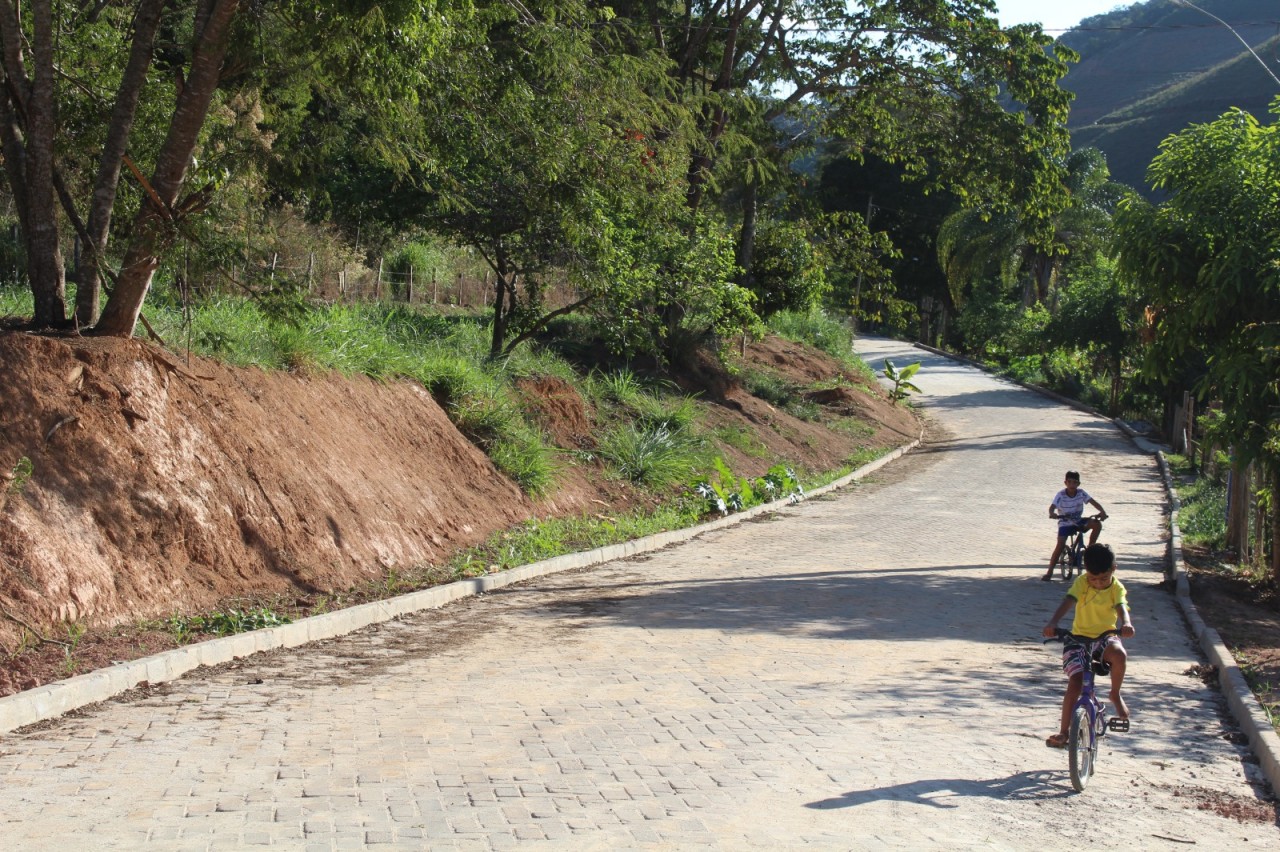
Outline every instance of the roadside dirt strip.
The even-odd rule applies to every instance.
[[[923,362],[916,380],[930,425],[923,446],[855,486],[643,556],[535,579],[341,638],[219,666],[0,739],[0,837],[5,848],[234,849],[265,845],[304,849],[396,848],[405,849],[1032,849],[1068,844],[1108,849],[1271,848],[1280,840],[1269,792],[1216,687],[1193,675],[1202,661],[1164,578],[1164,493],[1157,464],[1109,423],[906,344],[866,339],[858,345],[870,364]],[[1104,740],[1097,776],[1083,795],[1071,792],[1065,753],[1043,745],[1057,723],[1063,679],[1057,646],[1043,646],[1038,634],[1066,587],[1040,581],[1055,534],[1046,507],[1069,467],[1112,516],[1103,538],[1115,548],[1136,621],[1127,685],[1133,730]]]

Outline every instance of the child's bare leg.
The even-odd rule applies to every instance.
[[[1127,654],[1121,649],[1113,645],[1104,653],[1104,658],[1110,665],[1111,689],[1109,697],[1115,707],[1117,718],[1126,720],[1129,718],[1129,712],[1121,694],[1121,686],[1124,678],[1127,659]]]
[[[1059,537],[1057,543],[1049,561],[1048,569],[1043,579],[1051,579],[1059,557],[1065,545],[1066,540],[1065,537]]]
[[[1064,695],[1062,706],[1059,732],[1054,736],[1065,746],[1069,731],[1072,713],[1076,702],[1079,698],[1082,690],[1083,678],[1081,674],[1070,676]]]
[[[1091,532],[1089,540],[1089,544],[1092,545],[1096,543],[1101,531],[1101,524],[1095,520],[1088,525]]]

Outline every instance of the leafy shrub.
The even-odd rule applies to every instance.
[[[795,222],[765,222],[757,235],[750,270],[750,287],[756,298],[757,313],[765,318],[782,310],[808,312],[818,305],[829,288],[825,278],[823,261],[805,228]]]
[[[726,515],[764,503],[788,497],[794,502],[803,498],[804,492],[793,470],[783,465],[775,465],[763,476],[753,480],[735,475],[721,457],[714,460],[714,474],[693,484],[693,492],[704,500],[706,512]]]
[[[1179,514],[1179,527],[1187,543],[1215,550],[1224,548],[1226,541],[1226,515],[1227,497],[1225,484],[1206,477],[1197,477],[1192,484],[1179,489],[1179,496],[1183,506]]]

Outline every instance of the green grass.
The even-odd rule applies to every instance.
[[[1187,544],[1217,550],[1224,548],[1226,539],[1226,509],[1227,497],[1225,484],[1200,475],[1184,457],[1171,453],[1167,458],[1174,476],[1176,489],[1181,505],[1178,522],[1184,540]]]
[[[767,322],[767,327],[776,334],[790,340],[807,344],[843,360],[851,359],[854,335],[851,326],[818,309],[807,312],[781,311],[771,316]]]
[[[701,520],[700,505],[679,498],[651,511],[637,511],[613,517],[588,516],[565,518],[531,519],[518,527],[496,534],[483,544],[459,554],[447,563],[451,577],[467,577],[504,570],[566,554],[629,541],[653,534],[691,526]]]
[[[776,407],[783,407],[790,403],[795,397],[795,389],[785,380],[774,374],[752,369],[742,371],[741,378],[745,389],[750,393]]]
[[[737,423],[716,428],[712,433],[712,437],[719,443],[733,447],[747,455],[756,458],[766,458],[769,454],[768,447],[760,440],[752,430]]]
[[[7,286],[2,286],[0,290],[0,319],[7,318],[31,318],[34,309],[33,298],[30,289]]]

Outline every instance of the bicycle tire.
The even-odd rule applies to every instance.
[[[1069,580],[1072,576],[1072,549],[1069,542],[1063,548],[1058,559],[1057,565],[1064,580]]]
[[[1085,707],[1077,706],[1074,711],[1068,738],[1068,743],[1070,778],[1073,788],[1078,792],[1083,792],[1094,772],[1097,748],[1096,740],[1091,729],[1089,713]]]

